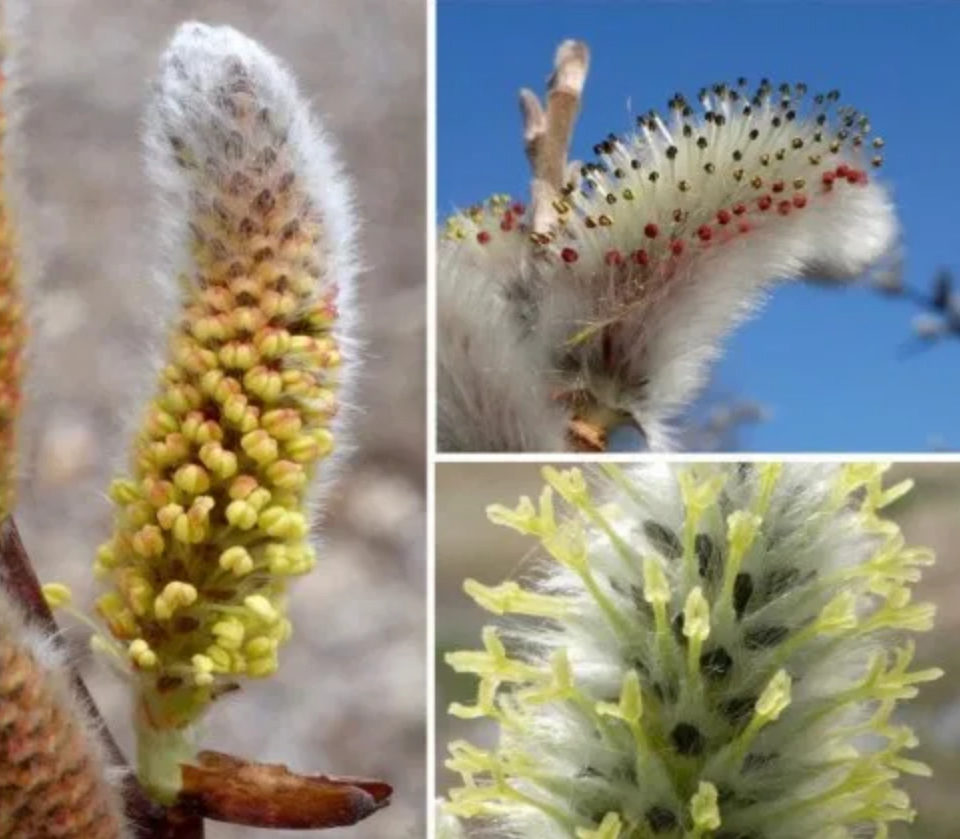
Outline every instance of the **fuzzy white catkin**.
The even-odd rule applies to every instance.
[[[323,270],[316,287],[316,297],[334,287],[336,294],[336,320],[332,328],[342,360],[338,373],[337,396],[340,407],[331,427],[339,443],[311,486],[311,503],[320,503],[350,448],[347,430],[359,363],[357,280],[362,269],[359,244],[359,226],[353,186],[343,167],[337,147],[300,92],[294,76],[285,63],[254,40],[231,27],[189,22],[180,25],[161,59],[161,68],[146,115],[144,139],[147,172],[155,187],[156,211],[154,215],[158,262],[156,274],[168,297],[179,290],[172,278],[192,278],[196,273],[192,251],[196,232],[190,222],[222,207],[237,223],[243,219],[243,205],[231,193],[230,174],[242,171],[253,180],[252,190],[277,189],[277,171],[294,173],[303,216],[318,219],[323,232],[315,255]],[[251,93],[265,118],[261,120],[232,119],[224,107],[224,98],[241,87]],[[181,167],[171,149],[171,137],[177,137],[196,165]],[[277,163],[264,162],[269,153]]]
[[[726,335],[759,307],[765,292],[782,279],[810,277],[841,283],[860,275],[892,253],[899,229],[889,193],[866,172],[881,159],[867,154],[869,121],[853,109],[835,105],[836,93],[809,101],[804,86],[784,86],[780,99],[769,85],[762,85],[752,97],[741,87],[702,92],[699,112],[675,97],[666,121],[654,113],[640,118],[638,133],[625,139],[611,138],[597,146],[598,160],[582,167],[558,202],[560,225],[549,237],[530,232],[529,212],[516,210],[501,196],[449,220],[438,253],[438,294],[495,297],[506,316],[489,318],[490,304],[471,308],[487,340],[512,348],[492,370],[489,352],[471,356],[451,344],[463,330],[440,334],[437,351],[452,393],[483,386],[489,379],[516,377],[518,386],[499,385],[504,400],[529,400],[541,407],[502,409],[500,417],[528,416],[535,426],[542,422],[542,398],[520,384],[532,376],[547,382],[546,391],[586,394],[601,407],[630,416],[642,429],[652,450],[671,448],[670,422],[690,403],[702,385]],[[495,415],[478,415],[473,422],[490,422],[492,427],[462,438],[521,437],[510,424],[498,430]],[[470,368],[473,363],[487,365],[483,377]],[[441,414],[450,394],[438,393]]]
[[[490,519],[540,539],[545,556],[530,580],[490,587],[468,580],[466,592],[493,614],[512,616],[504,627],[484,630],[484,650],[449,653],[451,667],[480,677],[476,704],[451,706],[451,713],[467,719],[487,716],[499,725],[499,744],[489,751],[461,741],[450,744],[448,767],[461,774],[464,785],[452,791],[448,809],[459,818],[480,818],[475,835],[535,839],[793,839],[886,836],[888,822],[914,819],[908,797],[896,784],[901,774],[929,774],[928,768],[904,754],[918,743],[912,731],[890,719],[897,701],[915,697],[918,684],[941,676],[937,668],[910,672],[911,633],[931,628],[934,608],[911,600],[910,588],[933,558],[926,550],[907,547],[897,526],[877,513],[908,490],[910,481],[884,489],[881,467],[766,463],[610,467],[587,478],[577,470],[544,469],[549,484],[537,507],[526,497],[515,510],[493,505]]]

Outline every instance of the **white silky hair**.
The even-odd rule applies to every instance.
[[[362,346],[358,333],[357,279],[363,268],[359,252],[359,224],[352,183],[343,168],[335,143],[312,112],[287,66],[255,41],[231,27],[188,22],[179,26],[161,60],[160,71],[145,118],[144,145],[147,172],[156,188],[155,224],[157,276],[168,296],[178,290],[177,277],[193,278],[190,223],[195,200],[211,203],[224,195],[221,173],[235,166],[234,158],[269,148],[284,156],[297,181],[297,190],[317,215],[323,231],[319,257],[326,269],[316,292],[335,282],[338,316],[332,329],[341,352],[337,392],[339,410],[331,425],[336,441],[333,453],[320,464],[309,491],[308,503],[314,515],[321,513],[325,496],[352,447],[346,430],[355,410],[352,405]],[[233,121],[220,100],[239,75],[267,120]],[[175,136],[201,165],[187,170],[178,164],[170,142]]]
[[[481,265],[458,249],[441,248],[437,268],[447,281],[438,284],[437,321],[438,336],[437,373],[437,444],[440,451],[556,451],[563,448],[566,419],[560,405],[551,399],[548,379],[541,374],[546,358],[537,363],[530,355],[538,349],[534,342],[521,336],[512,310],[488,273],[490,267]]]

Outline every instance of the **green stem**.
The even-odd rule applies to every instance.
[[[136,721],[137,751],[137,775],[142,786],[155,801],[168,806],[174,803],[182,787],[181,764],[192,762],[197,754],[194,729],[190,727],[175,729],[154,729],[141,713]]]

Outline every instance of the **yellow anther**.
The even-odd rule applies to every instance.
[[[246,672],[250,677],[260,678],[272,675],[277,669],[278,663],[275,657],[266,657],[262,658],[248,659]]]
[[[123,593],[133,613],[138,616],[147,615],[151,603],[154,597],[154,589],[147,579],[130,569],[125,569],[128,573],[123,573],[118,582],[118,587]]]
[[[217,638],[217,645],[225,650],[238,650],[242,646],[245,634],[245,629],[244,625],[240,620],[231,617],[218,622],[214,624],[211,631]]]
[[[247,550],[241,546],[234,545],[223,552],[219,558],[219,563],[220,567],[231,572],[236,576],[243,576],[250,573],[254,567],[254,563],[253,559]]]
[[[174,476],[174,482],[178,488],[187,493],[193,495],[199,495],[208,491],[210,487],[210,480],[208,474],[200,465],[191,463],[182,466],[177,470]]]
[[[259,486],[257,479],[249,475],[241,475],[233,480],[230,485],[229,494],[232,499],[239,500],[247,499],[252,492]]]
[[[53,609],[71,604],[72,598],[72,593],[69,587],[61,583],[47,583],[42,586],[42,592],[44,599],[49,607]]]
[[[96,558],[96,562],[99,567],[105,570],[110,569],[116,566],[118,561],[116,552],[111,541],[103,544],[97,549]]]
[[[334,449],[334,436],[331,430],[327,428],[319,428],[314,430],[313,435],[317,445],[317,457],[325,457]]]
[[[266,636],[258,636],[249,640],[244,646],[244,653],[251,658],[261,658],[274,655],[277,649],[278,644],[277,640]]]
[[[240,342],[228,342],[220,348],[218,355],[220,363],[227,369],[248,370],[259,361],[258,353],[251,344]]]
[[[164,620],[170,619],[178,609],[192,605],[196,601],[198,594],[196,588],[191,584],[179,581],[172,581],[167,584],[161,593],[154,600],[154,613],[157,619]]]
[[[210,442],[203,445],[199,452],[200,459],[208,469],[222,479],[227,479],[236,474],[238,467],[237,456],[231,451],[225,450],[219,442]]]
[[[288,490],[296,490],[301,489],[306,485],[307,476],[302,466],[289,460],[279,460],[269,465],[265,471],[267,479],[277,488]]]
[[[258,486],[249,494],[245,500],[258,512],[264,508],[267,503],[271,500],[271,495],[270,491],[263,487]]]
[[[275,624],[280,618],[279,614],[274,607],[266,597],[262,595],[249,595],[244,600],[244,606],[254,615],[261,620],[268,624]]]
[[[191,334],[199,341],[206,344],[211,342],[224,340],[227,336],[227,326],[224,320],[220,317],[213,315],[195,319],[190,325]]]
[[[291,343],[291,337],[290,333],[282,329],[268,329],[261,333],[258,337],[256,346],[261,355],[265,358],[274,358],[279,357],[289,352]]]
[[[259,429],[245,434],[241,440],[241,445],[245,453],[252,459],[262,466],[267,465],[278,458],[278,449],[277,442],[265,430]]]
[[[138,638],[130,642],[128,649],[128,655],[137,668],[145,670],[153,669],[157,664],[158,660],[156,655],[147,642],[143,638]]]
[[[225,517],[231,525],[241,530],[249,530],[256,526],[258,518],[257,510],[251,505],[245,501],[241,500],[235,500],[228,505],[225,511]]]
[[[300,432],[302,424],[299,414],[291,409],[275,409],[266,412],[262,417],[261,422],[262,427],[274,438],[281,441],[293,438]]]
[[[232,394],[223,402],[222,412],[225,419],[235,426],[239,426],[243,421],[249,406],[249,401],[245,395],[239,394]]]
[[[257,308],[249,307],[239,307],[233,310],[230,315],[230,322],[231,326],[235,331],[240,332],[254,333],[262,327],[266,320],[263,314]]]
[[[278,506],[271,506],[262,512],[258,519],[258,524],[267,534],[276,538],[287,539],[295,539],[304,537],[309,530],[305,518],[301,513],[293,512]]]
[[[278,543],[272,543],[267,546],[264,555],[267,561],[270,572],[277,574],[288,574],[292,566],[292,562],[286,545]]]
[[[157,519],[161,527],[166,530],[172,529],[178,517],[184,514],[184,508],[179,504],[172,503],[166,505],[157,511]]]
[[[154,557],[162,555],[164,551],[165,544],[161,529],[155,525],[145,525],[132,536],[131,543],[134,551],[140,556],[146,558]]]
[[[263,366],[257,366],[247,371],[244,377],[244,386],[252,393],[268,404],[277,400],[283,391],[283,381],[280,374]]]
[[[230,653],[221,646],[215,644],[208,647],[206,651],[207,657],[212,661],[214,672],[225,673],[230,671],[232,660]]]
[[[194,672],[194,682],[199,686],[206,686],[212,684],[214,680],[213,672],[214,670],[214,663],[208,656],[201,654],[194,654],[191,659]]]
[[[140,493],[136,485],[132,481],[118,479],[112,482],[108,491],[110,497],[115,503],[126,505],[134,502],[140,500]]]

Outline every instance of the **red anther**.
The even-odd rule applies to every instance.
[[[722,225],[728,224],[731,219],[731,212],[725,209],[721,209],[716,213],[717,221]]]
[[[785,216],[789,214],[792,209],[792,205],[790,201],[785,200],[779,202],[777,207],[779,214]]]
[[[825,189],[831,189],[833,184],[836,177],[835,173],[831,171],[827,171],[822,174],[821,179]]]
[[[620,252],[614,249],[607,252],[605,256],[605,263],[610,266],[622,264],[623,260]]]
[[[845,162],[836,167],[835,173],[837,177],[846,177],[850,170],[849,166]]]
[[[772,185],[772,191],[775,193],[781,193],[784,189],[784,185],[783,181],[775,181]]]
[[[743,234],[747,233],[751,230],[751,226],[749,222],[745,221],[740,221],[738,228],[739,232]]]
[[[769,209],[772,203],[772,198],[768,195],[764,195],[759,198],[757,202],[757,206],[761,211],[765,211]]]
[[[712,232],[711,228],[707,225],[702,225],[697,229],[697,234],[701,241],[706,242],[710,241],[712,237]]]
[[[647,223],[644,228],[644,233],[646,237],[652,239],[656,238],[659,232],[658,226],[653,223]]]
[[[855,184],[859,182],[861,173],[854,169],[850,169],[846,174],[847,181],[851,184]]]
[[[476,237],[477,241],[481,244],[485,244],[489,242],[491,237],[489,232],[485,231],[480,231]]]
[[[644,249],[637,249],[633,254],[633,260],[638,264],[642,266],[648,265],[649,261],[649,257],[647,253]]]
[[[569,264],[577,261],[579,257],[578,252],[574,249],[570,247],[565,247],[561,252],[561,257],[563,261]]]
[[[683,241],[678,239],[671,240],[670,247],[671,251],[674,256],[679,256],[682,254],[684,247]]]
[[[803,193],[796,193],[792,199],[794,207],[801,209],[805,207],[807,203],[807,196]]]
[[[744,214],[746,211],[746,206],[742,203],[737,203],[733,208],[733,213],[738,216]]]
[[[514,214],[518,216],[522,216],[525,212],[525,206],[519,202],[515,202],[511,208]]]
[[[505,218],[500,225],[500,229],[505,232],[510,232],[513,228],[513,224],[512,219]]]

